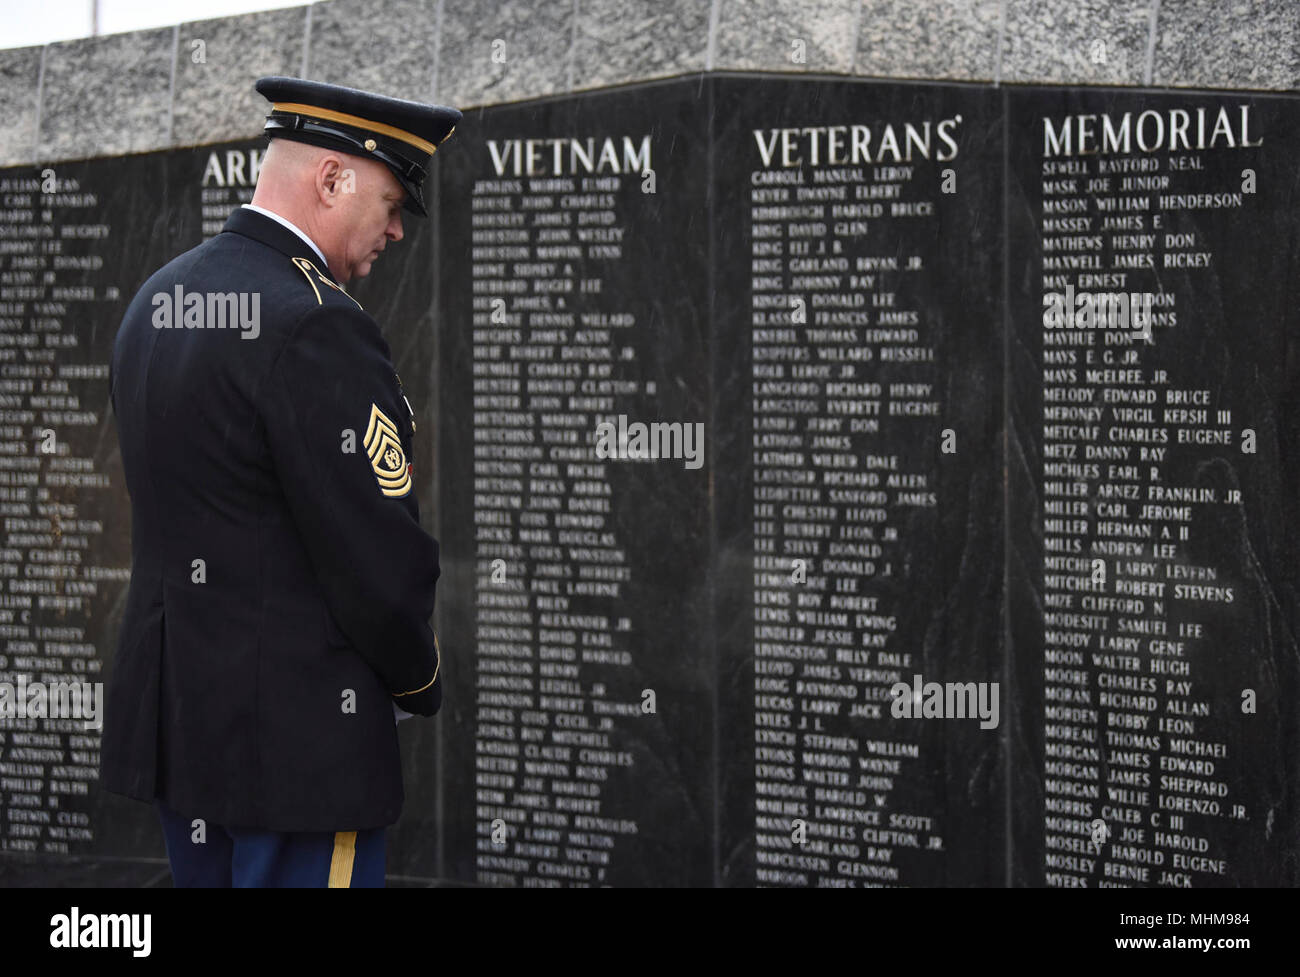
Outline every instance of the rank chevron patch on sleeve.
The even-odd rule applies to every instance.
[[[388,416],[373,404],[364,440],[365,447],[381,490],[385,496],[400,497],[408,494],[411,488],[410,472],[402,447],[398,429]]]

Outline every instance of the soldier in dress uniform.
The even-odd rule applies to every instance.
[[[437,542],[420,527],[411,463],[415,421],[378,324],[344,289],[402,236],[402,209],[427,217],[423,184],[432,155],[462,117],[458,111],[297,79],[269,76],[256,84],[271,105],[265,128],[270,141],[252,203],[234,211],[221,234],[168,263],[145,283],[128,308],[111,355],[111,391],[132,515],[132,578],[105,710],[100,774],[105,789],[156,804],[176,886],[381,886],[384,878],[384,829],[400,817],[403,793],[396,722],[413,714],[432,716],[441,706],[440,650],[430,624],[439,569]]]

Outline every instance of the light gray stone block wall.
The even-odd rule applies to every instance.
[[[1219,88],[1276,91],[1300,91],[1300,0],[327,0],[307,6],[0,52],[0,165],[42,163],[228,140],[257,135],[265,103],[251,88],[258,75],[277,73],[297,75],[466,108],[705,71],[751,71],[986,82]]]
[[[180,24],[177,33],[177,65],[172,100],[171,145],[192,145],[239,137],[265,113],[266,102],[252,87],[257,77],[273,74],[297,76],[302,68],[308,7],[301,7],[244,16]]]
[[[0,165],[34,161],[36,157],[36,133],[40,97],[42,61],[46,47],[27,47],[0,51]]]
[[[638,0],[578,0],[572,61],[571,81],[574,89],[588,89],[635,80],[634,76],[660,78],[707,70],[710,66],[711,16],[716,5],[708,0],[661,0],[653,4]]]
[[[1155,36],[1153,85],[1173,87],[1208,87],[1291,90],[1300,88],[1300,3],[1295,0],[1163,0]]]
[[[159,29],[84,39],[46,46],[43,54],[35,147],[37,161],[116,155],[159,149],[169,145],[172,79],[176,53],[174,29]]]
[[[425,0],[334,0],[311,6],[305,75],[315,80],[354,87],[398,97],[426,101],[431,97],[435,74],[438,45],[437,17],[439,4]]]
[[[568,89],[572,58],[576,3],[572,0],[479,0],[473,3],[445,2],[440,4],[442,15],[436,88],[438,100],[458,107],[489,104],[563,92]]]

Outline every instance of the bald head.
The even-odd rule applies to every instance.
[[[304,231],[322,251],[335,278],[342,282],[367,275],[373,262],[389,241],[399,241],[403,235],[400,215],[405,192],[389,168],[374,160],[281,138],[273,138],[262,163],[252,203],[280,215]]]

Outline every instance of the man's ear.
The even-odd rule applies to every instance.
[[[320,199],[323,204],[331,207],[337,205],[342,192],[342,184],[344,176],[342,161],[337,157],[329,155],[322,158],[318,164],[316,178],[316,188]]]

